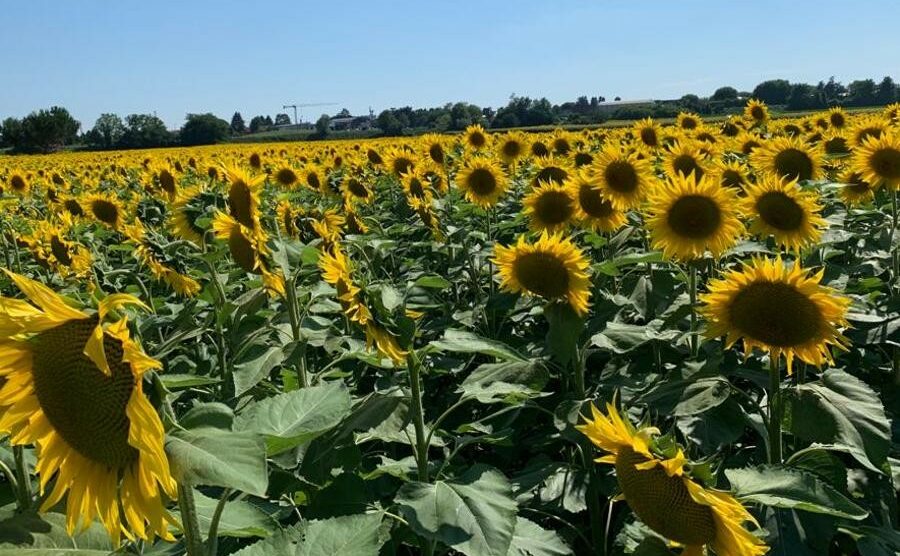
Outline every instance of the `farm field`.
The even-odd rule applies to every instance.
[[[457,135],[13,156],[0,156],[0,556],[13,555],[370,555],[560,556],[570,554],[662,556],[846,555],[885,556],[900,553],[898,525],[900,370],[900,104],[869,112],[827,111],[774,119],[764,104],[752,100],[742,115],[711,122],[686,112],[664,125],[649,119],[611,128],[491,133],[476,125]]]

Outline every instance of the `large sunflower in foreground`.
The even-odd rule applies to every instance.
[[[728,348],[742,338],[745,353],[749,355],[753,348],[760,348],[776,359],[785,356],[789,374],[794,357],[813,365],[820,366],[833,360],[829,348],[831,344],[843,350],[849,342],[837,329],[848,325],[845,316],[850,304],[850,299],[839,295],[832,289],[820,284],[825,269],[812,276],[797,263],[788,268],[780,258],[774,259],[755,258],[740,270],[731,270],[720,279],[709,282],[709,292],[701,296],[703,307],[700,312],[708,319],[707,338],[724,337]]]
[[[142,391],[142,374],[162,365],[150,357],[130,338],[126,318],[107,325],[105,318],[122,305],[143,305],[136,298],[123,294],[111,295],[99,302],[99,312],[90,314],[70,306],[52,290],[30,279],[5,271],[30,301],[0,297],[0,377],[4,378],[0,394],[0,430],[9,432],[12,445],[34,444],[37,448],[36,472],[40,478],[43,512],[55,506],[68,492],[66,514],[69,535],[88,526],[97,517],[117,545],[121,533],[146,540],[155,536],[174,541],[167,526],[175,521],[164,509],[164,496],[174,500],[177,491],[163,447],[164,432],[161,421]],[[55,484],[47,495],[44,491],[54,476]]]
[[[718,257],[737,242],[744,229],[737,211],[738,199],[734,191],[705,178],[696,179],[693,175],[686,177],[680,174],[655,190],[649,201],[649,215],[646,223],[654,248],[661,249],[666,257],[684,260],[702,258],[707,249],[714,257]]]
[[[498,271],[503,289],[516,293],[523,292],[550,300],[566,300],[577,313],[584,315],[588,312],[590,292],[590,282],[587,272],[589,264],[581,250],[570,239],[545,233],[534,243],[528,243],[524,236],[520,236],[517,244],[509,247],[496,245],[494,262],[498,265]]]
[[[492,207],[506,191],[508,184],[508,180],[502,168],[496,161],[482,157],[469,159],[459,171],[455,181],[467,200],[484,208]]]
[[[808,144],[800,138],[784,137],[777,137],[763,143],[760,147],[754,150],[750,158],[753,166],[761,173],[768,173],[792,180],[800,181],[818,179],[821,175],[821,154],[818,148]]]
[[[575,210],[574,219],[582,226],[589,229],[610,232],[616,231],[626,223],[627,219],[625,213],[615,208],[610,201],[604,198],[602,193],[596,184],[596,180],[591,178],[586,172],[581,172],[567,183],[570,193],[575,202]]]
[[[551,233],[562,230],[568,227],[576,209],[576,201],[572,198],[569,187],[551,182],[542,182],[523,198],[523,214],[528,218],[531,229],[535,231],[546,231]]]
[[[611,202],[613,206],[619,210],[625,210],[637,207],[652,187],[652,168],[648,161],[634,153],[627,153],[616,147],[608,147],[596,156],[591,168],[603,196]]]
[[[746,522],[759,526],[751,514],[729,493],[704,487],[686,474],[684,453],[680,447],[673,447],[668,457],[657,454],[654,437],[660,433],[654,426],[636,429],[627,416],[622,416],[613,404],[607,404],[606,416],[592,404],[592,417],[576,428],[587,436],[595,446],[609,453],[595,461],[614,465],[618,484],[625,500],[636,516],[653,531],[671,541],[685,546],[681,556],[703,556],[705,546],[711,547],[719,556],[757,556],[767,553],[768,547],[742,525]]]
[[[763,238],[773,236],[776,242],[787,249],[798,250],[817,241],[827,223],[819,214],[821,207],[817,202],[815,193],[802,191],[795,180],[791,181],[769,175],[746,189],[747,195],[743,202],[743,210],[751,219],[749,227],[751,232]]]
[[[900,136],[893,133],[885,133],[878,137],[871,137],[866,139],[854,150],[853,159],[853,167],[868,183],[877,188],[883,185],[893,189],[900,188]]]

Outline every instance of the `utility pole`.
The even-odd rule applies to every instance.
[[[299,128],[299,124],[297,115],[297,111],[298,107],[295,103],[291,105],[284,105],[282,109],[293,108],[294,114],[294,125]]]
[[[294,125],[299,128],[300,123],[298,115],[298,108],[308,107],[325,106],[333,106],[338,104],[333,102],[329,102],[327,103],[311,103],[299,104],[283,105],[283,109],[292,108],[294,112]]]

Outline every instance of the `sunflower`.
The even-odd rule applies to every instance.
[[[415,155],[404,149],[394,148],[386,155],[386,168],[398,178],[416,167],[417,160]]]
[[[247,273],[260,275],[267,291],[271,294],[285,295],[284,282],[282,277],[270,271],[270,266],[265,257],[268,252],[265,242],[265,238],[261,231],[248,228],[231,216],[222,212],[216,212],[211,225],[217,238],[227,241],[231,255],[237,265]]]
[[[510,247],[499,245],[495,246],[495,256],[494,261],[497,265],[502,288],[513,293],[523,292],[550,300],[566,300],[573,309],[582,316],[588,312],[590,292],[590,281],[587,271],[589,264],[583,253],[570,239],[544,232],[535,243],[527,243],[524,236],[520,236],[517,244]]]
[[[879,115],[870,115],[856,118],[849,132],[850,140],[854,147],[859,147],[863,145],[866,140],[873,137],[878,139],[888,130],[889,122]]]
[[[468,159],[456,176],[456,184],[463,193],[468,201],[484,208],[492,207],[506,191],[508,186],[508,178],[497,161],[482,157]]]
[[[228,192],[228,206],[230,214],[241,225],[251,230],[259,229],[259,216],[260,190],[265,179],[265,175],[252,177],[238,167],[230,167],[225,169],[225,175],[230,184]]]
[[[300,179],[295,169],[288,165],[282,165],[274,172],[273,177],[276,182],[286,188],[290,188],[300,181]]]
[[[594,155],[592,153],[582,149],[573,152],[571,159],[573,164],[575,168],[580,168],[589,166],[593,163],[594,159]]]
[[[572,150],[571,136],[565,131],[558,129],[553,133],[550,141],[550,145],[553,155],[564,157]]]
[[[894,189],[900,188],[900,136],[893,133],[885,133],[878,137],[870,137],[854,150],[853,159],[853,169],[857,172],[872,186],[877,188],[883,186]]]
[[[763,102],[756,99],[750,99],[747,104],[744,110],[744,114],[745,118],[751,121],[755,125],[761,125],[767,122],[769,118],[768,106]]]
[[[531,142],[530,147],[530,153],[535,157],[539,158],[543,158],[551,156],[551,151],[549,147],[540,139],[536,139]]]
[[[155,279],[168,285],[179,295],[187,297],[193,297],[201,291],[201,285],[191,277],[179,272],[163,263],[158,255],[163,252],[148,238],[143,225],[140,220],[136,219],[133,225],[126,226],[126,234],[135,245],[134,256],[140,263],[148,268]]]
[[[742,161],[738,160],[732,160],[727,162],[717,161],[709,175],[710,179],[722,187],[731,188],[739,192],[745,187],[751,183],[750,171]]]
[[[765,238],[771,235],[775,238],[776,243],[787,249],[798,250],[819,240],[826,223],[818,214],[821,209],[814,193],[802,191],[795,180],[790,181],[768,175],[746,189],[747,194],[743,208],[744,213],[751,216],[750,231],[758,236]]]
[[[435,241],[442,242],[446,239],[441,228],[432,206],[431,199],[411,197],[407,197],[408,203],[417,214],[427,228],[431,231]]]
[[[848,206],[866,203],[874,199],[874,193],[875,189],[866,181],[860,173],[852,170],[846,170],[839,176],[838,181],[843,184],[839,191],[839,195],[844,203]]]
[[[762,145],[762,141],[758,135],[748,132],[743,132],[736,137],[736,151],[744,155],[751,155],[756,149]]]
[[[14,171],[7,177],[7,184],[12,192],[18,195],[26,195],[30,189],[30,183],[26,175],[18,171]]]
[[[777,137],[763,143],[760,147],[754,150],[751,156],[751,163],[761,173],[769,173],[782,178],[801,181],[818,179],[821,175],[821,155],[817,147],[808,145],[798,138]]]
[[[592,403],[591,409],[592,417],[576,428],[590,439],[593,444],[608,454],[595,461],[614,465],[618,484],[625,501],[637,517],[652,530],[669,540],[685,546],[681,556],[701,556],[704,552],[704,546],[709,546],[718,554],[724,556],[759,556],[768,552],[768,546],[742,526],[746,522],[759,526],[751,514],[729,493],[707,488],[688,476],[685,468],[686,460],[682,449],[676,445],[667,449],[665,456],[655,440],[660,431],[654,427],[635,428],[626,414],[622,416],[613,404],[607,404],[607,415],[602,414]]]
[[[737,137],[745,129],[743,123],[734,116],[728,116],[721,125],[720,132],[723,136],[730,138]]]
[[[70,217],[63,216],[59,226],[42,221],[38,226],[33,239],[40,243],[43,258],[61,277],[84,277],[90,273],[92,260],[89,250],[80,244],[66,239],[68,229],[71,224]]]
[[[745,264],[741,270],[730,270],[720,279],[710,281],[708,293],[701,295],[702,313],[708,321],[707,337],[712,338],[725,336],[728,348],[742,338],[745,352],[748,356],[754,348],[760,348],[774,358],[785,357],[790,375],[794,356],[804,362],[817,366],[833,361],[829,346],[845,349],[849,342],[837,329],[848,325],[845,316],[850,305],[850,299],[839,295],[832,289],[820,284],[825,269],[813,275],[801,268],[799,262],[788,268],[779,256],[776,260],[756,258]]]
[[[650,149],[655,149],[661,146],[661,130],[658,124],[652,118],[646,118],[635,123],[632,129],[633,135],[641,144]]]
[[[657,189],[650,196],[648,218],[646,222],[654,248],[661,249],[666,257],[684,260],[702,258],[707,249],[717,258],[736,243],[744,229],[736,208],[738,201],[736,193],[731,189],[722,187],[707,178],[679,175]]]
[[[77,217],[81,217],[85,215],[85,211],[84,208],[76,198],[68,198],[63,201],[62,205],[65,210],[70,216]]]
[[[425,134],[420,139],[420,143],[422,146],[426,157],[432,162],[440,166],[444,166],[447,157],[445,150],[445,139],[441,135],[435,134]]]
[[[366,152],[366,157],[368,162],[373,166],[380,166],[384,164],[383,158],[378,151],[373,148],[369,148]]]
[[[614,146],[609,146],[597,155],[591,169],[603,196],[618,210],[622,211],[638,206],[651,187],[652,181],[652,171],[650,163],[645,159],[641,158],[635,153],[627,153]]]
[[[466,148],[477,151],[487,148],[490,141],[490,137],[483,127],[478,124],[467,126],[463,133],[463,142]]]
[[[103,224],[113,229],[119,229],[124,223],[126,214],[123,205],[115,198],[108,194],[92,194],[85,199],[85,203],[91,216]]]
[[[12,445],[34,444],[37,448],[36,472],[40,478],[40,490],[44,498],[40,511],[52,509],[67,493],[66,526],[70,536],[98,517],[116,545],[123,531],[130,538],[174,540],[167,527],[177,522],[165,511],[164,498],[175,499],[176,488],[163,447],[164,433],[161,421],[143,392],[143,373],[163,366],[149,356],[130,338],[126,317],[108,325],[105,318],[124,305],[146,306],[130,295],[113,294],[99,302],[99,312],[90,314],[70,306],[52,290],[25,277],[4,271],[32,303],[20,299],[0,298],[0,376],[4,377],[0,397],[0,429],[9,433]],[[47,486],[55,475],[53,490],[44,495]]]
[[[171,209],[172,221],[172,227],[174,234],[181,238],[199,245],[203,244],[207,229],[202,226],[199,220],[205,214],[204,198],[207,193],[206,189],[201,185],[196,185],[186,189],[180,189]]]
[[[406,196],[429,200],[434,196],[429,182],[420,169],[411,169],[400,176],[400,182]]]
[[[323,193],[327,191],[327,177],[325,173],[325,169],[320,165],[313,163],[308,163],[303,168],[300,175],[300,183],[313,191]]]
[[[523,202],[524,209],[523,214],[528,217],[531,229],[535,231],[545,231],[551,233],[564,230],[569,224],[575,213],[576,207],[576,202],[567,186],[549,182],[541,182],[533,190],[524,197]]]
[[[674,177],[679,175],[688,176],[692,174],[699,179],[705,175],[706,169],[706,156],[700,146],[693,141],[683,139],[676,142],[669,147],[665,159],[665,164],[666,172],[669,176]]]
[[[676,126],[683,130],[693,130],[701,126],[703,120],[697,114],[686,112],[681,112],[677,115],[676,122]]]
[[[586,172],[580,172],[566,183],[570,191],[570,195],[575,201],[575,209],[574,218],[581,226],[593,230],[599,230],[605,232],[614,232],[623,226],[627,220],[625,213],[613,207],[612,203],[604,198],[600,188],[592,177]]]
[[[357,202],[369,203],[375,198],[371,190],[360,176],[348,172],[344,176],[342,182],[342,186],[344,193],[344,200],[345,204],[350,204]]]
[[[848,140],[842,131],[837,130],[833,130],[823,135],[821,142],[825,152],[828,155],[844,155],[850,153],[851,151]]]
[[[827,121],[830,127],[840,129],[846,126],[848,122],[848,116],[842,107],[832,107],[827,114]]]
[[[497,145],[497,152],[505,164],[513,164],[520,158],[526,154],[527,148],[527,142],[524,136],[518,132],[510,132],[498,138]]]

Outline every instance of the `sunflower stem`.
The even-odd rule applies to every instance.
[[[205,552],[200,530],[192,488],[189,486],[178,483],[178,502],[181,515],[182,526],[187,556],[205,556]]]
[[[779,358],[770,355],[769,376],[770,381],[768,409],[769,411],[768,429],[769,441],[769,463],[781,463],[782,457],[781,409],[781,392],[780,394],[781,383],[779,367]]]
[[[7,464],[0,459],[0,470],[8,481],[12,490],[16,494],[18,508],[20,512],[25,510],[22,506],[22,501],[16,473],[12,471]]]
[[[296,276],[287,280],[286,287],[286,295],[293,340],[299,345],[301,345],[301,356],[297,364],[297,374],[300,385],[304,388],[310,386],[306,365],[306,354],[305,356],[306,345],[302,338],[300,319],[300,313],[299,302],[296,291]]]
[[[217,556],[218,550],[218,527],[225,507],[232,492],[228,487],[222,493],[220,498],[217,504],[210,522],[207,538],[207,547],[209,556]]]
[[[697,328],[697,278],[698,270],[696,265],[689,262],[689,287],[690,309],[690,349],[692,358],[697,358],[699,351],[699,338]]]
[[[24,455],[24,446],[13,446],[12,450],[14,456],[16,481],[18,485],[18,491],[20,507],[24,512],[31,508],[33,497],[32,492],[31,479],[26,467]]]
[[[407,366],[409,377],[416,445],[415,456],[417,467],[417,477],[420,482],[429,483],[428,462],[428,447],[430,438],[426,435],[424,417],[424,409],[422,400],[421,373],[421,362],[414,349],[410,349],[407,358]],[[432,541],[422,538],[423,553],[427,556],[431,556],[434,551],[435,545]]]
[[[592,457],[593,447],[590,441],[586,436],[582,435],[580,442],[580,451],[588,482],[588,489],[587,502],[593,552],[596,556],[602,556],[605,552],[605,529],[602,525],[603,521],[602,508],[594,462]],[[575,394],[580,404],[583,404],[587,397],[585,382],[585,361],[582,354],[578,354],[574,359]]]

